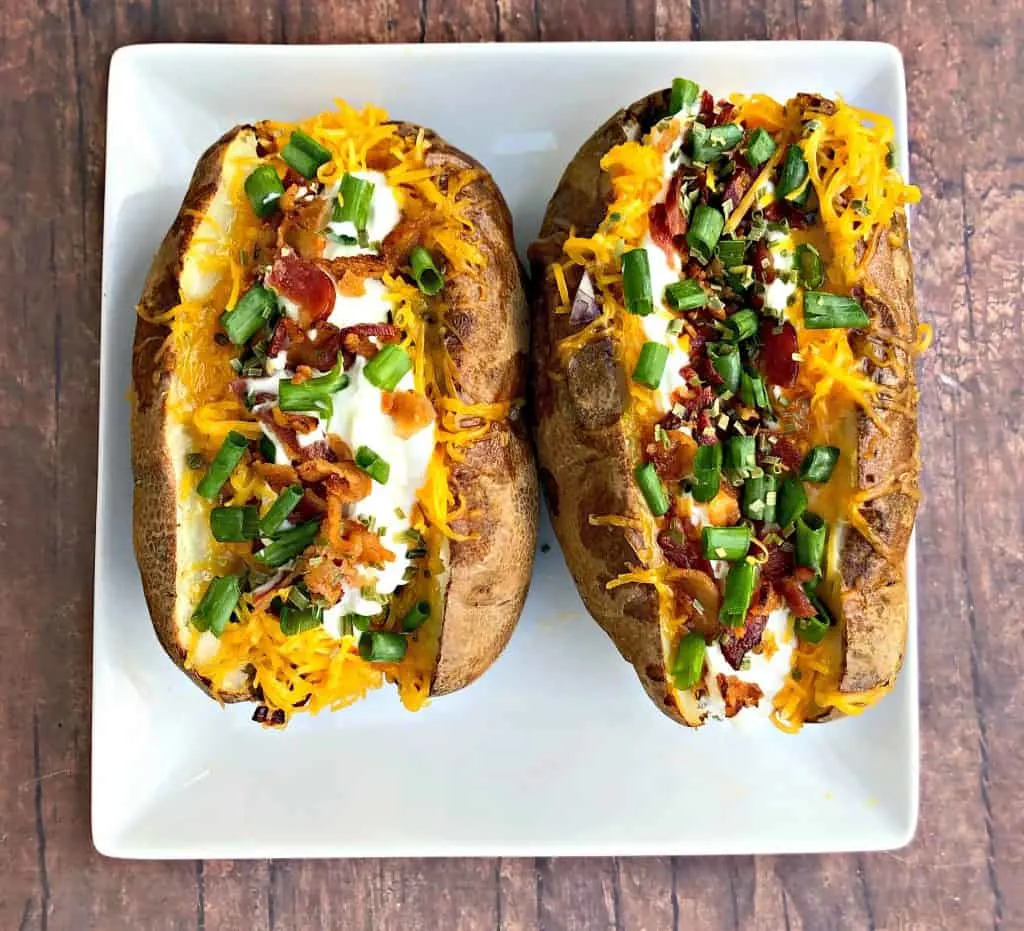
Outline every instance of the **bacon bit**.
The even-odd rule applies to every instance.
[[[715,497],[706,506],[707,513],[709,522],[714,526],[732,526],[739,522],[740,516],[740,511],[735,495],[730,486],[723,483]]]
[[[731,201],[734,208],[738,205],[751,186],[755,176],[753,171],[741,156],[736,156],[736,169],[728,182],[722,195],[723,203]]]
[[[389,415],[393,421],[397,435],[406,440],[435,421],[435,410],[429,399],[424,395],[414,391],[398,391],[396,392],[383,392],[381,400],[381,408],[384,413]]]
[[[344,569],[331,558],[323,556],[317,564],[307,569],[304,579],[307,588],[311,594],[326,601],[330,605],[336,604],[343,594],[346,580]]]
[[[294,368],[304,366],[323,371],[331,370],[337,362],[338,355],[342,352],[340,330],[331,324],[323,323],[318,326],[316,338],[310,341],[307,334],[300,334],[297,339],[293,337],[288,352],[288,365]]]
[[[698,445],[704,446],[709,445],[713,445],[718,441],[716,432],[709,413],[706,409],[698,414],[696,425],[696,437]]]
[[[317,418],[309,415],[284,412],[277,408],[272,411],[272,416],[275,423],[279,426],[287,428],[298,434],[306,434],[316,429],[318,422]]]
[[[815,577],[815,572],[811,569],[807,567],[797,567],[793,572],[794,579],[801,584],[812,581]]]
[[[284,464],[274,464],[262,462],[253,462],[253,470],[262,478],[276,491],[298,483],[298,474],[293,466]]]
[[[685,172],[681,169],[672,176],[667,190],[665,201],[654,205],[650,208],[648,216],[652,240],[665,252],[670,261],[678,254],[683,254],[685,249],[685,236],[690,222],[681,209],[680,200],[681,188]]]
[[[361,500],[370,494],[372,486],[370,476],[358,468],[353,461],[331,462],[322,458],[314,458],[300,463],[296,470],[304,483],[324,481],[329,497],[336,497],[345,503],[349,503]]]
[[[694,395],[681,400],[681,404],[684,406],[691,417],[695,416],[712,406],[717,395],[713,389],[708,386],[704,386],[696,391]]]
[[[367,254],[319,261],[319,266],[331,274],[335,279],[340,281],[347,275],[353,275],[360,279],[364,279],[369,277],[378,278],[388,272],[393,270],[393,266],[381,255],[375,255]]]
[[[355,563],[372,563],[393,562],[396,558],[395,554],[384,546],[377,533],[370,530],[358,521],[348,521],[342,541],[342,548],[346,550],[349,557]]]
[[[772,283],[776,277],[773,258],[771,251],[763,240],[758,240],[754,246],[753,265],[752,271],[755,279],[766,285]]]
[[[344,439],[330,432],[327,436],[327,443],[335,460],[341,462],[353,460],[354,457],[350,447]]]
[[[695,569],[705,573],[713,579],[713,573],[711,563],[703,555],[702,545],[698,539],[688,539],[680,530],[662,530],[658,535],[657,540],[666,560],[674,566],[681,569]]]
[[[325,440],[317,440],[302,448],[300,454],[297,458],[303,461],[323,460],[329,462],[333,462],[333,455],[329,446]]]
[[[718,105],[719,109],[714,118],[714,125],[718,126],[729,122],[735,110],[735,105],[727,101],[720,101]]]
[[[670,444],[668,448],[661,442],[650,443],[646,449],[649,458],[654,464],[658,474],[664,481],[678,482],[691,473],[698,443],[681,431],[672,430],[666,432]]]
[[[658,426],[667,431],[677,429],[685,424],[685,422],[682,417],[677,414],[673,411],[669,411],[659,422]]]
[[[803,588],[794,578],[785,578],[774,584],[786,602],[793,615],[798,618],[806,618],[813,617],[818,613]]]
[[[365,294],[365,278],[348,269],[343,274],[338,282],[338,290],[343,296],[356,297],[361,296]]]
[[[293,460],[302,458],[302,449],[298,443],[295,431],[277,424],[270,410],[260,410],[257,415],[261,422],[265,424],[279,442],[285,449],[289,456]]]
[[[326,512],[327,508],[327,501],[307,486],[304,490],[304,494],[302,499],[296,507],[295,513],[298,518],[306,520],[318,517]]]
[[[766,220],[777,223],[785,221],[794,229],[806,229],[808,225],[807,215],[798,207],[789,201],[784,199],[774,201],[764,208],[763,214]]]
[[[299,321],[303,328],[310,328],[326,318],[333,308],[336,295],[335,286],[329,275],[314,263],[295,255],[282,255],[277,258],[266,281],[280,294],[297,304],[299,308]]]
[[[793,325],[787,321],[777,328],[772,320],[765,320],[762,324],[760,333],[762,345],[760,353],[760,364],[769,383],[782,387],[792,387],[796,382],[799,372],[799,364],[793,357],[798,351],[797,333]]]
[[[765,563],[761,566],[760,579],[766,583],[774,583],[791,575],[793,570],[793,553],[791,548],[785,545],[775,543],[768,546],[768,553]]]
[[[739,670],[745,655],[760,643],[768,618],[765,614],[747,615],[744,627],[736,630],[727,630],[720,639],[720,645],[723,656],[733,669]]]
[[[780,436],[772,446],[772,454],[780,460],[787,471],[794,472],[798,471],[803,461],[803,455],[798,446],[791,440]]]
[[[713,125],[714,118],[715,102],[713,97],[708,90],[702,90],[701,99],[699,110],[699,115],[701,122],[708,126]]]
[[[756,706],[763,696],[762,691],[758,685],[746,682],[735,677],[718,674],[717,680],[726,708],[726,717],[730,718],[736,715],[739,711],[748,706]]]
[[[313,369],[305,364],[297,366],[295,374],[292,379],[293,383],[297,385],[305,382],[316,376]]]
[[[380,351],[380,346],[371,341],[375,339],[380,343],[398,343],[401,338],[401,330],[393,324],[376,324],[359,324],[341,329],[342,344],[347,352],[367,358],[372,358]]]
[[[288,323],[292,322],[287,318],[283,318],[276,326],[267,348],[267,355],[273,357],[287,347],[289,340],[289,332]]]

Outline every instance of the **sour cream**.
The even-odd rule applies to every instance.
[[[370,182],[374,187],[368,214],[366,233],[367,246],[361,246],[357,243],[346,244],[328,240],[323,256],[329,259],[378,253],[379,245],[400,222],[401,214],[398,202],[383,173],[374,171],[350,172],[353,177]],[[331,221],[326,228],[334,235],[356,239],[359,233],[352,221]],[[336,198],[340,185],[336,185],[327,193],[332,200]]]

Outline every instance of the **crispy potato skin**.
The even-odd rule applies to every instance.
[[[439,654],[431,688],[433,696],[455,691],[476,679],[500,655],[518,619],[528,589],[535,547],[538,502],[537,481],[528,435],[516,408],[510,418],[469,449],[464,461],[451,470],[449,486],[467,502],[469,516],[453,526],[474,539],[452,543]],[[463,402],[470,404],[511,401],[525,397],[529,320],[520,267],[515,254],[509,210],[493,179],[487,173],[464,189],[479,246],[488,266],[479,280],[451,277],[446,294],[449,309],[437,335],[452,359]],[[133,354],[132,462],[135,479],[134,543],[153,624],[164,650],[193,681],[219,701],[254,699],[251,689],[214,693],[204,679],[184,668],[187,642],[175,626],[176,586],[177,487],[166,436],[168,394],[174,370],[173,352],[160,352],[170,330],[137,317]],[[256,132],[253,126],[238,126],[228,132],[201,156],[178,215],[153,260],[140,303],[146,316],[157,316],[178,304],[182,265],[199,220],[215,195],[229,145],[239,132]],[[428,163],[447,171],[481,167],[473,160],[429,131]],[[415,136],[420,127],[399,123],[402,134]]]
[[[630,583],[608,592],[605,583],[623,572],[662,564],[659,547],[646,548],[643,534],[634,529],[589,525],[590,515],[619,514],[646,527],[650,516],[630,474],[637,459],[636,441],[626,408],[625,371],[615,358],[610,342],[585,346],[564,364],[557,351],[557,343],[574,332],[567,315],[554,313],[560,301],[548,268],[559,259],[571,226],[582,236],[591,235],[604,217],[611,199],[610,187],[600,168],[600,159],[613,145],[642,136],[667,110],[669,91],[654,93],[615,114],[585,142],[566,169],[548,207],[537,242],[531,247],[535,424],[541,479],[557,536],[586,607],[635,670],[649,696],[664,713],[685,724],[667,687],[656,594],[651,586]],[[885,434],[864,414],[858,418],[858,491],[895,473],[903,476],[899,490],[880,496],[862,510],[868,524],[894,553],[892,562],[880,555],[862,535],[849,527],[841,553],[841,605],[844,624],[844,665],[839,689],[850,692],[892,684],[901,666],[907,632],[907,591],[904,558],[915,516],[918,478],[916,404],[912,359],[897,347],[898,368],[870,368],[876,380],[905,393],[910,402],[900,410],[880,411]],[[892,224],[903,245],[892,246],[884,233],[867,270],[865,287],[878,296],[866,302],[879,328],[912,345],[917,335],[912,270],[904,217]]]

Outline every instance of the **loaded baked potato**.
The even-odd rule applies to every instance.
[[[534,276],[534,350],[538,451],[542,481],[558,538],[585,604],[635,670],[650,697],[669,716],[690,726],[742,712],[768,714],[783,729],[863,710],[891,688],[903,661],[908,617],[905,557],[917,507],[919,466],[913,357],[919,341],[904,207],[919,196],[894,170],[893,126],[886,118],[808,93],[781,104],[761,95],[717,101],[691,81],[680,80],[618,112],[585,142],[562,176],[530,254]]]
[[[271,122],[237,126],[212,145],[199,162],[180,211],[156,255],[138,309],[133,362],[132,458],[135,481],[135,547],[152,621],[166,653],[201,687],[219,701],[255,700],[257,721],[281,724],[293,711],[343,707],[391,679],[408,709],[469,684],[493,662],[508,641],[528,590],[536,530],[536,481],[530,447],[521,424],[528,332],[527,311],[507,206],[487,171],[431,131],[341,104],[340,109],[293,125]]]

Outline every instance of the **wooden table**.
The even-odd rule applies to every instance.
[[[1024,659],[1019,600],[1024,562],[1024,526],[1019,499],[1024,422],[1021,385],[1024,222],[1024,110],[1015,91],[1024,81],[1024,1],[966,0],[960,3],[788,0],[703,2],[544,0],[289,0],[265,5],[249,0],[46,0],[5,4],[0,14],[0,123],[6,143],[1,156],[0,343],[0,581],[3,657],[0,668],[0,929],[258,929],[364,928],[531,931],[563,929],[972,929],[1024,927]],[[913,176],[924,194],[913,228],[921,313],[936,326],[936,343],[923,362],[921,421],[926,497],[919,524],[923,743],[922,816],[916,841],[901,852],[860,856],[529,860],[133,863],[104,860],[92,850],[88,829],[90,624],[93,551],[105,88],[109,55],[121,44],[156,41],[321,42],[781,38],[886,39],[903,49],[909,76]]]

